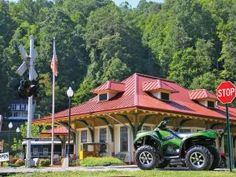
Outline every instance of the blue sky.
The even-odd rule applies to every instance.
[[[127,1],[133,8],[137,7],[138,4],[140,0],[113,0],[118,6],[123,2]],[[148,1],[159,2],[163,2],[163,0],[146,0]]]

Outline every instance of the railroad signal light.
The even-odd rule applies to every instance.
[[[30,80],[21,80],[20,82],[20,86],[18,88],[18,93],[21,98],[26,98],[32,96],[37,97],[38,91],[39,90],[38,81],[36,80],[28,81]]]

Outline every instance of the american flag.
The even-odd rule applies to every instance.
[[[53,56],[51,62],[51,68],[54,75],[57,76],[58,74],[58,59],[57,58],[55,44],[55,39],[53,42]]]

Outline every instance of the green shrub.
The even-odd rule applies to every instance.
[[[15,164],[18,159],[19,158],[13,157],[15,158],[10,158],[9,163],[14,164]]]
[[[124,163],[124,162],[117,158],[113,157],[89,157],[85,158],[86,159],[80,161],[80,165],[83,166],[101,166],[116,165],[123,165]]]
[[[71,160],[70,162],[70,166],[79,166],[80,164],[80,160]]]
[[[17,161],[16,159],[15,165],[18,166],[23,166],[25,164],[24,160],[20,159],[18,159]]]
[[[18,167],[20,166],[15,164],[9,163],[8,166],[11,167]]]
[[[7,167],[10,166],[8,162],[3,162],[3,167]]]
[[[39,162],[39,166],[43,167],[47,167],[50,166],[50,160],[48,159],[40,159]]]

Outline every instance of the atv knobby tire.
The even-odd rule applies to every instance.
[[[206,147],[199,145],[195,146],[194,146],[188,149],[185,160],[186,162],[187,167],[192,170],[209,170],[213,162],[213,158],[211,152]]]
[[[135,156],[137,165],[140,169],[146,170],[150,170],[155,168],[157,165],[159,158],[159,157],[155,148],[151,146],[147,145],[145,145],[140,147],[139,147],[136,152]]]
[[[213,161],[211,166],[209,170],[214,170],[217,166],[218,168],[221,159],[220,155],[217,149],[213,146],[208,146],[210,147],[207,147],[211,153],[213,157]]]

